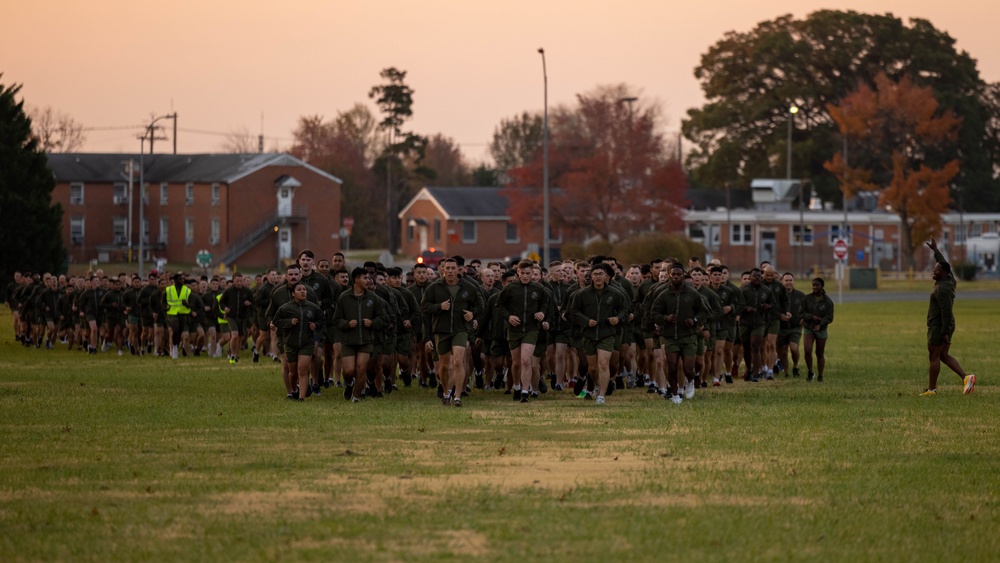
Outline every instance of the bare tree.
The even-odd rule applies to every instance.
[[[29,107],[26,112],[31,120],[32,134],[38,141],[39,147],[44,153],[68,153],[78,151],[86,141],[82,124],[78,123],[70,115],[54,110],[50,105],[43,108]]]
[[[252,134],[247,127],[243,126],[235,130],[232,130],[226,134],[222,147],[222,152],[237,154],[251,154],[259,152],[259,144],[258,137]]]

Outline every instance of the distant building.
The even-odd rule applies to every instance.
[[[47,156],[57,184],[51,199],[63,207],[63,237],[70,262],[127,262],[130,243],[136,257],[141,236],[147,260],[161,257],[176,263],[195,263],[198,251],[205,250],[212,254],[214,264],[237,265],[242,268],[274,267],[306,247],[327,258],[340,249],[339,239],[342,180],[287,154],[241,154],[145,155],[142,189],[139,185],[139,156],[132,154],[54,154]],[[133,197],[129,194],[128,161],[134,162]],[[140,226],[140,201],[143,217]]]

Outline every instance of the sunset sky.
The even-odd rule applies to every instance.
[[[0,25],[0,83],[20,83],[26,104],[64,111],[88,128],[85,152],[138,152],[140,127],[152,114],[179,113],[178,151],[184,153],[220,151],[226,133],[245,129],[256,135],[263,128],[267,149],[287,150],[299,116],[319,114],[329,118],[361,101],[375,109],[367,95],[384,67],[394,66],[408,72],[407,83],[415,90],[414,117],[407,127],[425,136],[440,133],[457,141],[471,162],[485,161],[492,132],[501,119],[543,108],[542,65],[537,49],[544,46],[548,65],[550,106],[573,103],[574,95],[605,84],[627,83],[663,108],[665,131],[676,132],[686,109],[702,104],[701,90],[692,73],[702,54],[728,31],[749,31],[756,23],[790,13],[801,18],[818,9],[846,9],[928,19],[977,60],[982,77],[989,82],[1000,81],[1000,43],[995,26],[1000,20],[1000,2],[981,0],[844,0],[839,2],[799,0],[669,2],[665,1],[515,0],[492,2],[465,0],[380,1],[302,0],[176,0],[169,2],[102,0],[3,0],[3,21]]]

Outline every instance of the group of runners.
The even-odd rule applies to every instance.
[[[639,387],[678,404],[694,398],[696,389],[733,384],[736,379],[753,382],[800,376],[799,361],[804,356],[806,381],[823,382],[828,327],[834,320],[834,302],[826,295],[823,278],[813,278],[809,294],[796,289],[792,273],[779,274],[769,262],[741,273],[736,285],[727,266],[715,261],[703,267],[698,258],[656,260],[624,267],[612,256],[551,263],[546,267],[527,259],[511,265],[452,257],[440,261],[437,271],[419,263],[407,273],[371,261],[349,271],[340,252],[327,261],[304,249],[284,271],[270,270],[255,278],[234,274],[228,279],[152,273],[144,280],[137,276],[64,276],[16,274],[5,295],[14,315],[15,335],[24,346],[52,349],[58,342],[94,354],[110,350],[134,355],[223,357],[235,365],[247,350],[256,364],[263,356],[280,364],[287,399],[302,400],[342,386],[344,399],[380,398],[402,385],[435,388],[443,404],[460,406],[472,388],[500,391],[525,404],[549,391],[572,390],[572,395],[603,405],[614,392]],[[936,259],[928,338],[931,363],[929,395],[934,395],[940,362],[962,375],[966,394],[974,390],[976,376],[964,373],[949,352],[953,327],[954,276],[932,241]]]

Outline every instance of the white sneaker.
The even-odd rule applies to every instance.
[[[123,356],[123,352],[120,348],[118,351],[118,356]]]
[[[170,350],[170,357],[173,359],[178,359],[178,350],[176,346],[172,346]]]
[[[605,403],[605,397],[603,396],[597,396],[595,400],[595,405],[604,405]]]
[[[693,399],[695,393],[694,380],[689,380],[686,384],[684,390],[684,398],[689,400]]]
[[[683,400],[679,395],[674,395],[669,399],[675,404],[680,404],[684,401]]]

